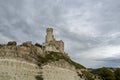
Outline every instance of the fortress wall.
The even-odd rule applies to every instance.
[[[4,59],[0,58],[0,80],[36,80],[35,76],[39,75],[41,74],[38,74],[40,71],[39,67],[35,64],[24,61],[22,61],[14,59],[6,59],[8,58]]]
[[[47,66],[44,66],[42,70],[43,74],[42,73],[44,80],[85,80],[81,78],[77,75],[76,71],[75,71],[68,69],[55,66],[45,65]]]

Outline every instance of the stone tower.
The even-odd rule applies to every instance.
[[[54,37],[53,32],[53,28],[47,28],[46,33],[47,34],[46,37],[46,42],[54,41],[55,40]]]
[[[43,43],[43,49],[45,52],[50,51],[55,52],[59,52],[64,53],[64,42],[61,40],[57,41],[54,37],[53,32],[53,28],[47,28],[46,31],[46,36],[45,43]]]

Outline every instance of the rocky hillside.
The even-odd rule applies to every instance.
[[[18,46],[16,42],[8,42],[8,44],[1,44],[0,47],[0,70],[0,80],[100,80],[99,78],[95,76],[91,73],[87,71],[87,69],[83,66],[71,60],[69,56],[67,54],[63,54],[59,52],[55,52],[49,51],[45,52],[42,48],[42,45],[38,44],[33,44],[30,42],[26,42]]]

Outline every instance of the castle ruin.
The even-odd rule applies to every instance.
[[[54,37],[53,32],[53,28],[47,28],[46,30],[46,34],[45,43],[43,43],[43,48],[45,52],[51,52],[49,51],[56,52],[64,53],[64,42],[61,40],[57,41]]]
[[[65,58],[61,58],[59,59],[58,57],[51,54],[51,57],[52,59],[47,59],[46,55],[49,55],[50,58],[50,55],[48,54],[44,54],[49,52],[53,53],[54,52],[63,53],[58,55],[61,57],[63,56],[67,58],[69,56],[65,55],[64,48],[64,42],[61,40],[57,41],[54,37],[53,33],[53,29],[51,28],[47,28],[46,30],[46,34],[45,43],[44,41],[43,45],[33,45],[32,42],[25,42],[19,45],[14,41],[12,42],[8,42],[8,44],[6,44],[0,45],[0,80],[85,80],[85,77],[83,76],[81,77],[82,74],[81,69],[77,70],[75,66],[69,62],[64,59]],[[53,61],[52,60],[54,58],[55,58]]]

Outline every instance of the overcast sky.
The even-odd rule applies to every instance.
[[[6,43],[9,41],[17,41],[19,44],[26,41],[31,41],[34,43],[38,42],[42,44],[43,41],[44,43],[45,37],[45,31],[47,27],[51,27],[54,28],[54,34],[57,40],[61,39],[64,41],[65,45],[65,50],[73,60],[78,62],[87,67],[101,67],[105,66],[114,67],[120,67],[120,1],[118,0],[0,0],[0,43]]]

